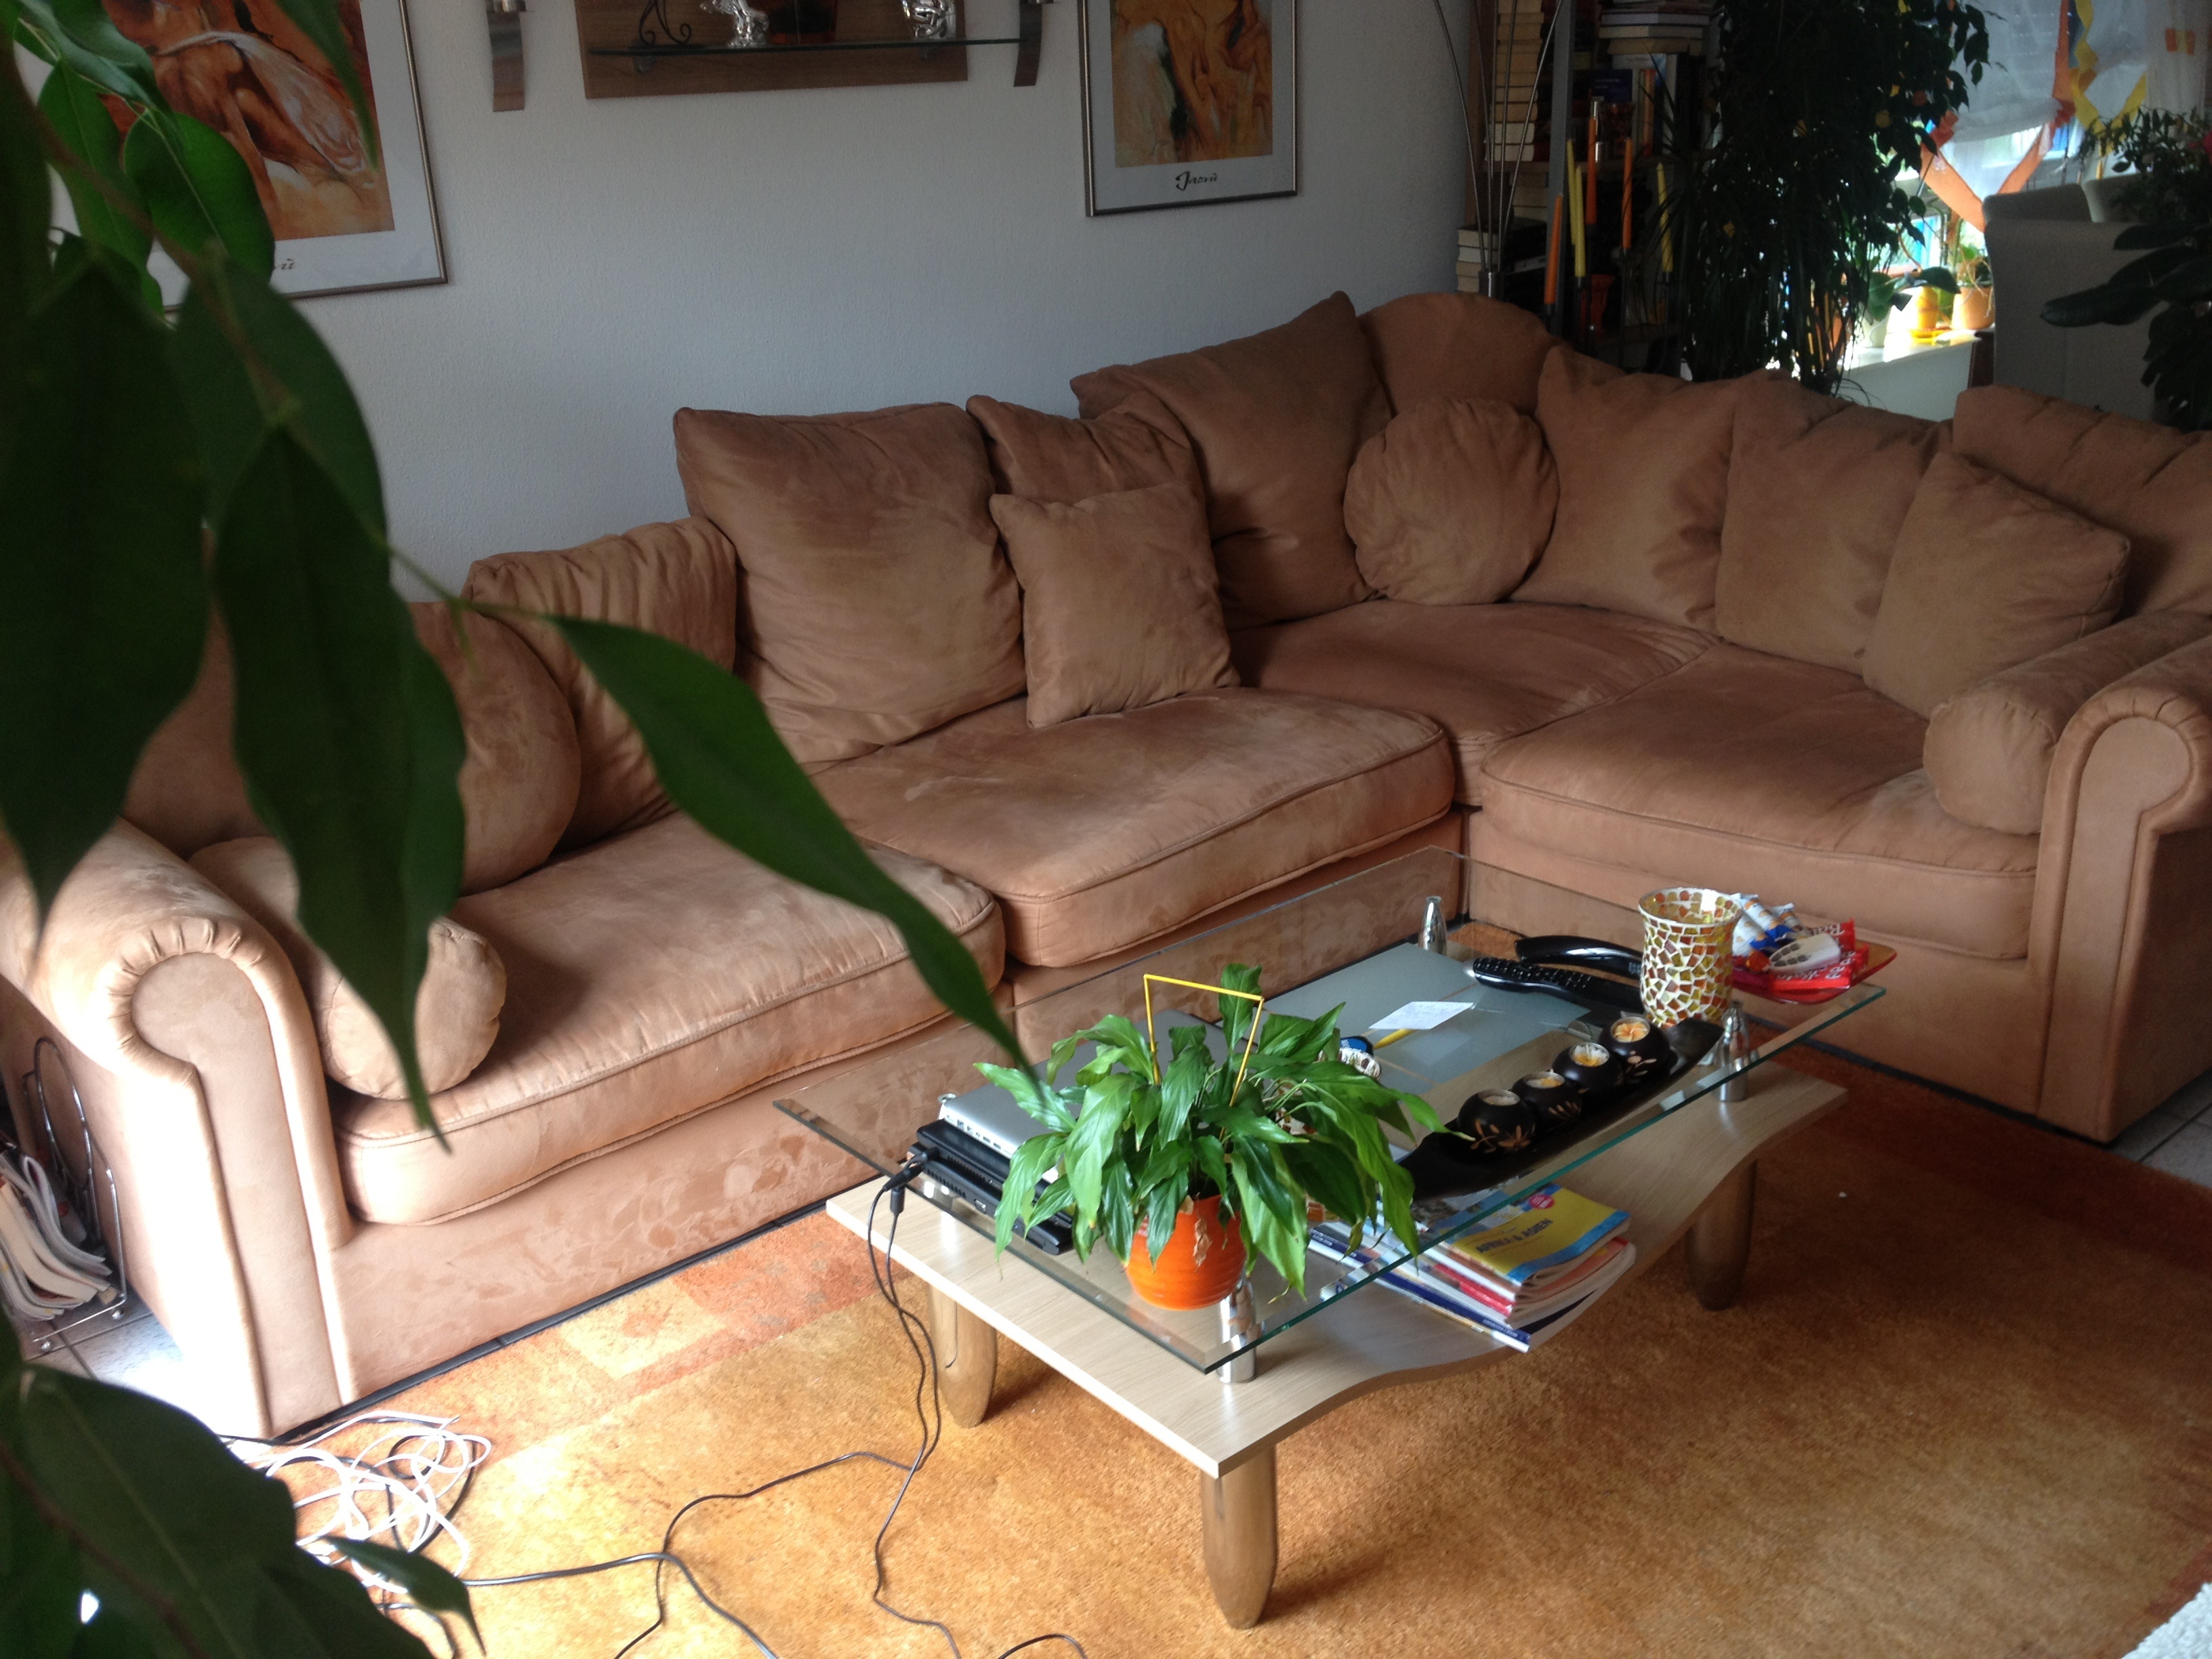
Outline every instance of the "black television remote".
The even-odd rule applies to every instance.
[[[1641,1014],[1644,1010],[1638,986],[1565,968],[1498,958],[1477,957],[1462,963],[1472,978],[1480,983],[1513,989],[1552,992],[1588,1004],[1595,1004],[1623,1012]]]

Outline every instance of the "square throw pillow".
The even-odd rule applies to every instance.
[[[1524,414],[1534,414],[1543,363],[1563,343],[1531,312],[1484,296],[1451,293],[1422,293],[1402,295],[1358,317],[1393,409],[1401,414],[1430,399],[1498,399]]]
[[[1195,453],[1172,414],[1152,394],[1139,392],[1109,414],[1089,420],[1057,416],[979,395],[968,400],[967,410],[983,431],[995,492],[1040,501],[1069,502],[1167,482],[1181,483],[1202,499],[1203,485]]]
[[[1152,393],[1189,436],[1202,468],[1223,606],[1230,626],[1239,628],[1320,614],[1368,598],[1342,519],[1345,482],[1358,449],[1389,419],[1389,406],[1351,303],[1340,292],[1285,325],[1255,336],[1179,355],[1098,370],[1072,381],[1082,415],[1091,419],[1121,408],[1144,414],[1136,393]]]
[[[1500,400],[1426,400],[1405,410],[1363,447],[1352,469],[1346,492],[1346,522],[1364,579],[1392,599],[1429,605],[1480,605],[1501,599],[1524,578],[1551,532],[1559,494],[1556,471],[1537,422]]]
[[[1216,589],[1212,551],[1202,505],[1187,484],[1169,483],[1068,504],[995,495],[989,502],[1021,586],[1030,726],[1039,728],[1090,714],[1112,713],[1164,701],[1187,692],[1237,684]]]
[[[1711,632],[1738,381],[1694,383],[1658,374],[1629,374],[1568,349],[1546,358],[1538,392],[1537,416],[1559,472],[1559,504],[1550,541],[1534,572],[1512,596],[1516,600],[1594,606]]]
[[[810,766],[858,757],[1021,692],[1020,597],[989,514],[990,475],[980,432],[964,411],[951,404],[924,404],[860,414],[787,418],[682,409],[674,418],[679,472],[692,512],[715,523],[737,548],[744,650],[740,665],[793,755]]]
[[[1903,523],[1865,654],[1863,677],[1868,686],[1926,717],[1945,701],[1989,678],[2104,628],[2118,612],[2127,574],[2128,539],[1949,453],[1934,457]]]
[[[2212,612],[2212,433],[2184,433],[2016,387],[1995,385],[1970,389],[1959,398],[1954,418],[1958,453],[2129,538],[2132,545],[2127,610]]]
[[[1945,426],[1818,394],[1790,379],[1762,376],[1745,379],[1738,394],[1716,582],[1715,628],[1729,642],[1785,658],[1858,673],[1900,527],[1929,462],[1948,435]]]

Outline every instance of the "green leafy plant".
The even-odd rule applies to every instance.
[[[1949,268],[1936,266],[1901,273],[1878,271],[1868,278],[1867,308],[1876,313],[1900,311],[1910,301],[1909,294],[1923,287],[1956,295],[1960,279]]]
[[[1218,999],[1224,1060],[1212,1059],[1202,1026],[1171,1026],[1165,1054],[1126,1016],[1111,1016],[1054,1045],[1041,1078],[1027,1069],[979,1066],[1046,1128],[1017,1148],[997,1214],[999,1249],[1005,1249],[1018,1222],[1024,1227],[1072,1210],[1079,1255],[1102,1240],[1117,1258],[1127,1258],[1141,1221],[1153,1261],[1160,1258],[1185,1201],[1219,1194],[1224,1212],[1238,1218],[1249,1244],[1302,1292],[1309,1235],[1308,1198],[1360,1231],[1377,1212],[1408,1249],[1417,1248],[1410,1178],[1394,1159],[1382,1127],[1437,1129],[1437,1114],[1420,1098],[1390,1089],[1339,1060],[1338,1008],[1312,1019],[1269,1015],[1254,1038],[1255,1003],[1227,994]],[[1257,993],[1259,970],[1233,963],[1223,974],[1225,992]],[[1096,1051],[1065,1085],[1058,1080],[1079,1047],[1089,1042]]]
[[[395,561],[434,591],[440,585],[390,545],[378,460],[347,379],[311,325],[270,285],[275,240],[251,171],[226,138],[167,105],[149,54],[114,27],[97,0],[0,0],[0,33],[46,66],[34,100],[11,52],[0,78],[0,875],[19,861],[44,921],[65,878],[117,819],[140,750],[192,686],[214,620],[233,653],[234,750],[257,811],[298,870],[300,922],[375,1012],[400,1054],[416,1116],[433,1127],[412,1031],[429,926],[459,896],[465,823],[456,782],[465,744],[453,696],[392,583]],[[298,1551],[284,1489],[247,1471],[190,1418],[124,1391],[20,1364],[12,1332],[0,1353],[0,1644],[9,1655],[371,1656],[425,1651],[374,1609],[359,1583]],[[670,798],[713,834],[773,871],[888,917],[934,994],[1021,1059],[971,957],[922,904],[877,866],[822,799],[743,681],[661,636],[595,621],[545,617],[637,726]],[[373,159],[375,126],[333,0],[277,0],[339,76]],[[428,1607],[466,1613],[461,1586],[422,1559],[349,1545],[344,1551]],[[149,270],[158,247],[190,283],[172,317]],[[74,209],[74,229],[52,222],[56,179]],[[84,1593],[98,1597],[98,1617],[80,1621]]]
[[[2118,204],[2142,220],[2121,229],[2114,249],[2140,253],[2101,284],[2047,301],[2040,314],[2057,327],[2134,324],[2153,310],[2142,381],[2153,388],[2166,419],[2185,430],[2212,429],[2212,128],[2203,117],[2148,111],[2109,129],[2101,139],[2136,171]]]
[[[1712,140],[1692,158],[1686,188],[1668,201],[1668,229],[1678,240],[1679,309],[1686,362],[1698,379],[1728,378],[1778,364],[1815,389],[1831,391],[1840,379],[1852,326],[1870,298],[1870,279],[1900,245],[1918,210],[1898,181],[1948,114],[1963,106],[1989,56],[1984,13],[1958,0],[1718,0],[1712,12],[1720,42],[1710,88]]]

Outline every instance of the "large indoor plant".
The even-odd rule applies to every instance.
[[[400,1055],[418,1116],[430,1123],[411,1028],[430,926],[459,892],[465,817],[456,784],[465,745],[453,696],[395,590],[379,463],[347,379],[313,327],[270,284],[276,244],[250,168],[223,136],[170,107],[151,58],[112,25],[98,0],[0,0],[0,34],[46,66],[34,100],[12,50],[0,75],[0,882],[26,882],[43,918],[73,868],[115,823],[140,751],[192,686],[214,623],[229,641],[235,696],[233,747],[258,815],[289,852],[300,879],[299,921],[382,1021]],[[13,1333],[0,1326],[0,1650],[9,1655],[422,1655],[422,1644],[375,1612],[361,1586],[294,1546],[290,1498],[187,1416],[140,1395],[17,1361]],[[744,681],[662,636],[580,618],[546,618],[637,726],[668,796],[709,831],[776,872],[890,917],[932,991],[1019,1057],[971,956],[848,832],[781,744]],[[349,91],[367,155],[378,155],[374,118],[333,0],[278,0]],[[426,1560],[363,1548],[351,1552],[430,1608],[465,1612],[465,1593]],[[158,247],[190,282],[182,307],[167,313],[148,268]],[[55,222],[57,183],[75,211],[68,228]]]
[[[1692,156],[1685,189],[1669,198],[1668,234],[1677,239],[1677,306],[1685,361],[1697,379],[1726,378],[1780,365],[1817,390],[1831,391],[1840,379],[1852,326],[1869,300],[1869,279],[1897,250],[1917,211],[1899,181],[1948,113],[1963,106],[1989,53],[1983,12],[1960,0],[1717,0],[1712,16],[1719,44],[1710,84],[1711,140]]]
[[[1145,1271],[1216,1209],[1224,1219],[1222,1249],[1235,1261],[1248,1244],[1302,1292],[1309,1235],[1309,1199],[1360,1231],[1376,1216],[1410,1249],[1417,1248],[1410,1178],[1392,1157],[1385,1124],[1405,1134],[1440,1126],[1427,1103],[1386,1086],[1340,1059],[1339,1009],[1310,1019],[1267,1015],[1255,1033],[1259,970],[1234,963],[1225,969],[1218,1009],[1223,1058],[1212,1055],[1204,1026],[1170,1026],[1164,1051],[1128,1018],[1115,1015],[1055,1044],[1041,1079],[1030,1072],[990,1065],[979,1067],[1046,1127],[1018,1147],[996,1218],[1001,1250],[1014,1231],[1070,1211],[1079,1255],[1103,1241],[1143,1288]],[[1078,1047],[1089,1043],[1096,1051],[1065,1083],[1060,1078]]]
[[[2115,204],[2136,220],[2118,232],[2114,247],[2140,253],[2100,285],[2048,301],[2041,313],[2045,321],[2059,327],[2132,324],[2156,308],[2149,327],[2142,382],[2153,388],[2162,418],[2185,430],[2212,429],[2212,124],[2203,116],[2149,110],[2110,128],[2100,143],[2129,167]]]

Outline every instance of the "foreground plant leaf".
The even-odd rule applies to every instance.
[[[328,1540],[331,1548],[403,1590],[415,1605],[434,1614],[461,1618],[483,1647],[482,1633],[476,1623],[467,1587],[446,1569],[422,1555],[362,1540],[336,1538]]]
[[[775,732],[757,698],[741,679],[661,635],[603,623],[555,616],[546,618],[636,725],[670,799],[710,832],[768,869],[887,917],[901,933],[921,976],[942,1003],[990,1036],[1017,1063],[1026,1065],[969,951],[920,902],[880,869],[824,801]]]
[[[246,163],[224,137],[190,116],[150,108],[142,111],[125,138],[121,154],[126,174],[142,194],[155,225],[166,243],[197,259],[227,256],[244,270],[265,280],[274,267],[274,238]]]
[[[95,88],[68,63],[54,66],[38,100],[38,108],[60,139],[106,187],[106,191],[74,173],[63,174],[81,233],[87,240],[112,251],[135,270],[143,272],[152,241],[149,228],[131,219],[113,197],[135,204],[138,193],[125,173],[121,156],[122,137]]]
[[[32,417],[13,434],[0,490],[0,812],[23,858],[43,912],[70,869],[115,820],[140,749],[193,684],[206,632],[207,597],[200,533],[202,488],[196,444],[167,360],[165,331],[103,270],[86,264],[32,317],[21,370]]]
[[[381,535],[386,523],[379,466],[365,419],[337,362],[309,321],[259,278],[234,269],[206,271],[186,295],[173,338],[173,359],[198,433],[209,478],[210,517],[220,520],[232,489],[269,428],[282,422],[343,492],[363,522]]]
[[[444,676],[418,643],[406,608],[390,587],[386,550],[335,483],[288,428],[270,432],[234,489],[216,548],[216,586],[231,637],[236,689],[235,750],[258,812],[289,851],[300,878],[300,923],[378,1016],[399,1053],[418,1120],[432,1124],[413,1042],[415,1000],[428,957],[428,927],[459,895],[464,819],[455,782],[465,749],[458,714]]]

